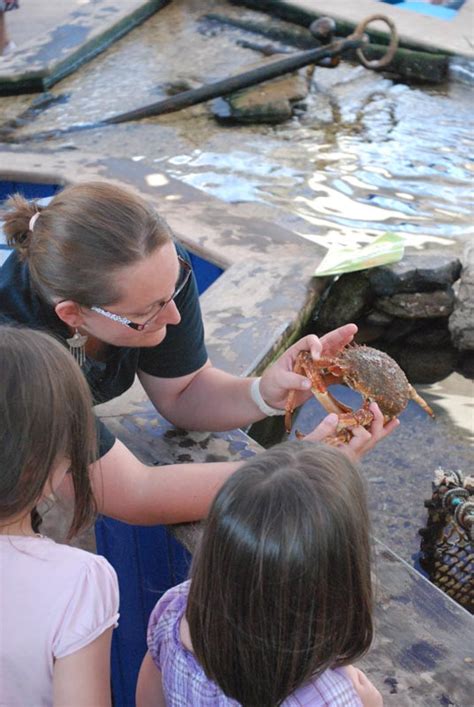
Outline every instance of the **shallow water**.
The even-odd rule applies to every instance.
[[[278,126],[222,126],[216,122],[207,103],[162,117],[83,132],[60,133],[71,125],[95,121],[166,97],[168,84],[184,80],[196,85],[236,73],[260,58],[260,54],[236,44],[242,38],[265,44],[267,39],[203,20],[205,13],[218,12],[242,19],[263,15],[212,0],[176,0],[50,91],[51,96],[62,99],[34,112],[27,112],[36,96],[20,96],[0,99],[4,121],[24,114],[25,123],[12,134],[20,149],[71,150],[132,158],[149,167],[149,175],[165,173],[230,203],[249,202],[257,215],[290,229],[313,242],[320,256],[327,248],[367,243],[388,229],[402,234],[409,248],[433,248],[459,253],[472,235],[473,132],[472,89],[453,84],[436,88],[407,86],[345,61],[335,70],[316,69],[309,97],[293,119]],[[474,383],[454,373],[445,381],[417,388],[434,407],[438,417],[434,422],[412,403],[403,415],[398,433],[372,452],[366,466],[375,534],[410,562],[419,548],[418,528],[427,520],[422,501],[430,496],[433,471],[438,465],[467,471],[472,464]],[[305,431],[313,427],[324,414],[313,400],[303,408],[298,424]],[[30,142],[32,136],[47,130],[54,133],[46,140]]]
[[[437,88],[410,87],[344,61],[336,70],[316,68],[310,95],[296,117],[280,126],[245,126],[223,127],[216,122],[206,104],[163,117],[80,133],[61,134],[34,146],[55,149],[80,147],[95,152],[127,156],[156,165],[183,181],[229,202],[252,202],[257,212],[274,219],[324,248],[367,243],[388,229],[401,234],[409,247],[459,249],[471,237],[473,160],[472,97],[470,88],[453,84]],[[264,38],[204,19],[207,13],[215,12],[241,18],[263,17],[260,13],[209,0],[205,2],[176,0],[84,67],[55,86],[50,93],[65,99],[39,112],[14,134],[20,141],[46,130],[60,131],[72,125],[93,121],[164,98],[169,84],[185,80],[196,86],[235,73],[261,57],[258,52],[240,47],[236,42],[249,38],[261,45],[269,42]],[[32,97],[3,98],[5,116],[12,117],[28,107]]]
[[[368,492],[374,535],[409,563],[416,562],[420,547],[420,537],[417,531],[426,524],[427,516],[424,500],[429,499],[432,492],[431,483],[434,479],[434,472],[439,466],[445,470],[460,470],[465,476],[472,472],[474,437],[474,381],[467,380],[455,372],[445,380],[431,385],[417,385],[416,389],[433,409],[436,416],[433,420],[411,400],[401,415],[399,428],[365,457],[362,470],[368,484]],[[306,434],[323,419],[326,413],[315,400],[311,399],[302,408],[293,426]],[[360,406],[360,395],[343,386],[335,386],[331,389],[338,399],[354,408]]]

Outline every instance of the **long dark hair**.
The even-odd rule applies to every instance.
[[[369,520],[363,483],[357,468],[340,451],[321,444],[295,442],[280,445],[258,455],[233,474],[218,494],[212,506],[201,543],[192,566],[190,591],[186,615],[194,651],[209,678],[215,681],[225,694],[247,707],[276,707],[298,687],[328,668],[348,664],[363,654],[369,647],[372,637]]]
[[[33,528],[37,529],[39,520],[36,505],[54,468],[63,457],[70,461],[70,470],[75,496],[74,513],[68,535],[69,539],[92,522],[95,512],[95,504],[90,484],[88,467],[96,456],[96,433],[90,391],[84,376],[72,357],[61,344],[45,333],[17,327],[0,326],[0,525],[22,514],[31,513]]]
[[[125,188],[105,182],[86,182],[69,186],[57,194],[44,209],[16,194],[7,201],[3,224],[8,244],[15,248],[22,259],[27,260],[33,285],[42,298],[51,303],[57,300],[72,300],[85,306],[103,306],[112,304],[119,296],[116,272],[142,259],[173,238],[167,222],[138,195]],[[31,217],[39,212],[32,231],[29,226]]]

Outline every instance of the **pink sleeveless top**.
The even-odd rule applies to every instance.
[[[162,674],[162,684],[167,707],[238,707],[239,703],[225,696],[218,686],[205,675],[204,671],[193,654],[185,648],[181,641],[179,633],[180,621],[185,611],[190,582],[187,581],[167,591],[154,608],[149,621],[147,641],[149,650],[155,664]],[[362,703],[351,681],[345,674],[343,669],[328,669],[316,679],[299,688],[283,702],[282,707],[362,707]]]

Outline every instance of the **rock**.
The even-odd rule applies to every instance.
[[[452,373],[455,369],[458,355],[456,351],[453,347],[443,347],[426,349],[410,346],[400,348],[398,356],[398,362],[406,374],[409,381],[414,384],[419,383],[432,383],[442,380]]]
[[[385,336],[386,341],[391,344],[405,340],[407,336],[417,328],[417,321],[409,319],[393,318],[391,325],[386,331]]]
[[[356,272],[342,275],[330,285],[326,295],[322,300],[316,315],[318,329],[329,331],[359,318],[370,302],[371,296],[370,285],[364,273]]]
[[[447,317],[452,313],[454,305],[454,294],[450,286],[449,289],[430,292],[401,293],[388,297],[379,298],[374,303],[375,308],[389,315],[406,319],[418,319]]]
[[[450,333],[448,327],[448,319],[440,320],[428,320],[426,323],[421,320],[416,322],[416,330],[405,339],[406,345],[426,348],[441,347],[449,347],[451,343]]]
[[[380,312],[376,310],[372,310],[366,317],[366,321],[368,325],[383,327],[389,326],[393,320],[393,318],[384,312]]]
[[[290,119],[293,113],[293,104],[303,100],[308,95],[311,78],[314,67],[304,67],[296,72],[279,77],[252,87],[240,90],[225,97],[216,99],[212,102],[211,107],[213,113],[219,120],[246,123],[266,123],[275,124]],[[273,62],[285,55],[274,55],[248,67],[250,69]]]
[[[458,360],[456,369],[459,373],[465,377],[470,379],[474,379],[474,351],[466,351],[461,353]]]
[[[474,246],[470,245],[465,248],[463,259],[464,265],[462,271],[459,289],[455,303],[453,312],[449,320],[449,327],[453,343],[459,350],[474,350]]]
[[[367,276],[376,295],[388,296],[401,292],[406,292],[410,293],[432,291],[448,288],[458,279],[461,271],[461,264],[458,258],[428,253],[408,255],[401,261],[392,265],[374,268],[367,271]]]

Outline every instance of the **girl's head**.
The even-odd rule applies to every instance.
[[[328,668],[349,663],[367,651],[372,638],[369,524],[363,483],[357,469],[344,454],[325,445],[297,442],[283,444],[260,454],[247,463],[228,480],[215,499],[208,518],[200,547],[194,561],[187,613],[193,648],[207,675],[217,683],[226,694],[246,706],[263,707],[276,705],[312,676]]]
[[[69,186],[56,195],[46,207],[42,208],[18,195],[13,196],[7,203],[5,229],[8,243],[16,248],[22,258],[27,260],[33,285],[41,297],[52,305],[60,319],[73,328],[80,326],[100,339],[115,344],[147,346],[159,343],[166,332],[164,325],[180,321],[175,305],[168,306],[155,326],[153,322],[144,332],[138,332],[90,309],[98,307],[140,323],[152,319],[160,303],[172,295],[180,276],[180,267],[168,225],[144,200],[127,189],[103,182],[90,182]],[[32,218],[37,212],[38,216],[32,223]]]
[[[0,393],[0,525],[7,525],[31,513],[40,499],[55,492],[68,469],[72,479],[75,495],[75,509],[69,533],[70,537],[89,524],[93,519],[95,507],[89,479],[88,465],[95,459],[96,434],[89,388],[77,364],[65,348],[51,337],[38,331],[4,326],[0,326],[0,368],[1,372]]]

